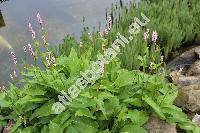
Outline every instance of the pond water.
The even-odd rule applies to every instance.
[[[31,42],[31,35],[27,29],[28,22],[31,22],[33,27],[36,31],[40,28],[37,22],[36,15],[39,11],[45,21],[45,25],[47,32],[47,39],[50,44],[55,45],[61,43],[64,38],[67,34],[73,34],[77,38],[79,38],[83,26],[82,21],[83,16],[86,16],[88,26],[92,28],[92,27],[97,26],[101,22],[104,26],[105,22],[106,7],[107,8],[111,7],[111,3],[113,3],[120,0],[10,0],[6,1],[7,0],[1,0],[0,2],[4,1],[3,3],[0,3],[0,86],[8,81],[10,72],[13,72],[9,54],[10,50],[8,48],[9,44],[14,50],[18,58],[22,58],[24,53],[23,52],[23,46]]]

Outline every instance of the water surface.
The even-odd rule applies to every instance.
[[[68,34],[73,34],[77,38],[79,38],[83,26],[82,21],[83,16],[87,17],[87,22],[88,26],[92,27],[97,26],[101,22],[104,26],[105,20],[106,8],[110,7],[112,3],[113,3],[119,0],[11,0],[4,2],[0,4],[0,34],[13,48],[16,53],[18,58],[24,57],[23,46],[31,42],[31,35],[27,29],[28,22],[32,23],[33,27],[37,32],[39,28],[36,18],[36,14],[39,12],[45,21],[45,25],[47,32],[47,36],[48,42],[52,45],[56,45],[62,42],[63,38]],[[0,86],[8,81],[9,74],[13,72],[13,66],[11,63],[9,54],[10,50],[0,42]]]

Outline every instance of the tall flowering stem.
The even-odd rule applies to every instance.
[[[11,59],[15,65],[17,64],[17,60],[16,56],[14,52],[9,53],[11,54]]]
[[[37,57],[35,53],[31,44],[29,44],[27,45],[28,51],[33,58],[34,59],[34,63],[36,66],[37,62]]]
[[[51,52],[48,52],[46,58],[46,62],[48,67],[52,67],[56,65],[55,63],[56,59],[55,58]]]
[[[146,32],[144,32],[144,39],[147,43],[149,36],[149,30],[148,28]]]
[[[37,19],[39,24],[40,24],[42,32],[42,38],[43,44],[47,50],[48,52],[47,43],[48,45],[46,38],[46,31],[44,29],[44,22],[39,12],[37,14]]]
[[[43,22],[43,21],[41,17],[39,12],[38,11],[37,16],[38,21],[42,26]]]
[[[111,30],[112,26],[112,18],[110,16],[108,19],[108,30]]]
[[[108,35],[108,29],[105,29],[103,32],[103,36]]]
[[[32,27],[32,25],[29,21],[28,28],[29,32],[30,31],[32,35],[32,39],[34,40],[36,36],[35,34],[36,34]]]
[[[34,54],[34,62],[36,66],[37,63],[37,55],[39,54],[37,54],[39,50],[39,42],[36,38],[36,35],[34,34],[36,34],[32,27],[31,23],[29,23],[28,26],[29,31],[32,33],[32,38],[34,45],[34,49],[35,51],[30,54]]]
[[[32,57],[33,56],[34,58],[34,52],[31,44],[26,45],[28,46],[28,49]]]
[[[158,38],[158,35],[156,31],[153,31],[152,38],[152,40],[155,44]]]

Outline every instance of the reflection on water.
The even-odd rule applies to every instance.
[[[0,28],[5,26],[5,24],[2,14],[0,9],[0,11]]]
[[[101,21],[101,25],[105,25],[105,12],[106,8],[110,7],[112,3],[119,2],[119,0],[11,0],[4,2],[2,2],[6,0],[1,0],[0,9],[1,9],[0,18],[0,35],[3,39],[11,45],[15,52],[19,60],[24,57],[23,46],[29,43],[32,43],[31,36],[27,29],[28,22],[31,22],[33,27],[36,32],[36,36],[40,35],[39,25],[37,24],[36,15],[39,11],[45,22],[45,28],[47,31],[47,38],[48,42],[52,45],[56,45],[63,42],[62,41],[64,37],[69,34],[73,34],[77,38],[79,38],[83,26],[82,21],[83,16],[86,16],[88,26],[92,28],[98,25]],[[8,71],[5,71],[5,67],[8,68],[11,66],[10,64],[9,54],[10,50],[2,45],[0,41],[0,82],[5,81],[10,77]],[[13,70],[8,70],[11,72]]]

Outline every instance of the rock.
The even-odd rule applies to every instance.
[[[196,54],[200,48],[200,46],[193,48],[183,53],[179,56],[177,57],[173,60],[167,64],[167,68],[170,69],[170,67],[174,68],[175,67],[179,67],[177,68],[184,67],[186,65],[190,65],[192,64],[199,58]],[[176,68],[175,69],[176,71]]]
[[[179,88],[183,88],[183,87],[192,85],[196,84],[200,84],[200,76],[186,76],[188,77],[184,76],[180,76],[177,81],[178,82],[174,82],[178,85]]]
[[[170,75],[170,79],[169,82],[171,82],[172,84],[172,82],[176,84],[178,84],[180,76],[182,76],[182,70],[174,70],[176,71],[172,71],[169,75]]]
[[[172,125],[155,117],[154,116],[150,116],[150,117],[147,123],[146,123],[144,127],[147,129],[148,133],[177,133],[176,129],[176,125]]]
[[[199,60],[195,62],[188,70],[186,74],[188,76],[200,76],[200,60]]]
[[[175,104],[178,106],[193,112],[197,112],[200,111],[200,84],[196,85],[192,85],[186,86],[181,89],[179,89],[179,94],[175,101]]]
[[[195,49],[195,52],[199,59],[200,59],[200,48],[199,47]]]
[[[185,68],[183,67],[187,67],[191,65],[198,59],[199,59],[199,56],[200,46],[198,46],[196,47],[191,49],[183,53],[179,56],[174,59],[167,64],[167,69],[171,69],[176,70],[182,67]]]
[[[192,122],[196,123],[199,127],[200,125],[200,115],[197,114],[193,117]]]
[[[10,133],[10,130],[14,124],[14,121],[13,120],[9,120],[9,121],[5,127],[4,126],[3,133]]]
[[[180,88],[184,88],[182,87],[187,86],[195,84],[200,84],[200,76],[187,76],[181,75],[181,72],[179,71],[174,71],[170,73],[170,79],[169,81],[174,83]]]

